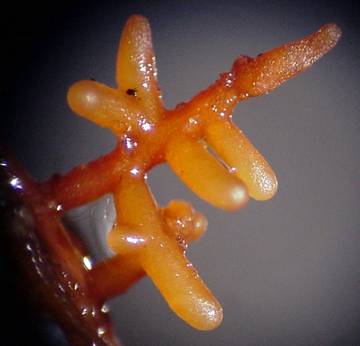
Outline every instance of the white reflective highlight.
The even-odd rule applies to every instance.
[[[11,186],[15,188],[17,190],[22,190],[23,188],[20,178],[16,177],[12,177],[14,178],[11,178],[9,182]]]
[[[83,259],[83,263],[86,269],[91,270],[92,268],[93,267],[91,258],[88,256],[84,256]]]

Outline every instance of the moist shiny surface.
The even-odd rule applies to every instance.
[[[56,206],[55,214],[59,217],[65,211],[96,199],[106,193],[113,193],[117,217],[107,241],[115,256],[92,267],[85,263],[87,273],[78,274],[79,258],[65,255],[54,242],[49,242],[55,255],[64,257],[64,262],[70,271],[74,270],[85,282],[91,282],[95,302],[102,302],[116,294],[123,292],[145,274],[149,276],[171,308],[178,316],[197,329],[208,330],[217,327],[222,319],[222,308],[200,277],[195,268],[186,257],[185,251],[190,240],[197,240],[205,230],[207,222],[205,218],[184,201],[171,201],[167,207],[159,207],[152,195],[145,176],[156,164],[167,163],[178,177],[199,197],[218,208],[233,211],[245,206],[250,197],[259,200],[267,200],[275,194],[277,189],[277,179],[271,167],[242,131],[232,123],[232,112],[237,103],[250,97],[266,94],[285,81],[307,68],[336,44],[341,34],[337,25],[329,24],[303,39],[274,49],[255,58],[241,56],[234,63],[231,71],[222,74],[215,83],[189,101],[170,111],[164,108],[157,80],[157,74],[149,24],[143,16],[132,16],[128,21],[123,32],[118,53],[116,77],[118,88],[114,89],[94,81],[79,81],[71,87],[68,94],[68,103],[75,113],[103,127],[110,129],[117,138],[117,146],[112,152],[92,162],[78,166],[64,176],[56,176],[39,186],[44,196]],[[76,248],[76,244],[70,243],[66,247]],[[212,154],[210,148],[216,153],[217,157]]]
[[[180,227],[174,227],[184,210],[171,203],[168,212],[163,212],[156,203],[146,182],[146,174],[155,165],[166,162],[180,179],[199,197],[216,207],[232,211],[245,206],[249,197],[259,200],[267,200],[275,194],[277,189],[277,179],[270,165],[241,130],[232,123],[232,112],[237,103],[250,97],[265,94],[293,76],[307,68],[336,44],[341,35],[339,27],[332,24],[326,25],[310,36],[274,49],[255,58],[240,56],[235,62],[230,72],[223,73],[215,83],[189,101],[170,111],[164,108],[157,80],[157,74],[149,24],[143,16],[131,16],[126,25],[120,43],[116,67],[116,77],[118,88],[114,89],[95,81],[81,81],[74,84],[68,92],[68,103],[75,113],[103,127],[110,129],[119,141],[114,151],[95,161],[76,168],[63,177],[57,177],[46,183],[46,188],[62,206],[66,210],[95,199],[106,193],[114,194],[117,218],[108,239],[110,248],[117,254],[106,266],[112,274],[107,278],[101,273],[102,285],[110,291],[102,290],[103,298],[127,288],[144,273],[150,277],[174,312],[193,327],[204,330],[216,328],[222,320],[222,308],[186,257],[185,252],[188,240],[195,238],[198,231],[195,225],[187,224],[186,236],[179,231]],[[217,157],[210,153],[209,148],[216,152]],[[189,218],[192,211],[188,208]]]

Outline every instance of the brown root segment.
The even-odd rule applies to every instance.
[[[90,270],[89,275],[96,291],[98,299],[103,302],[117,295],[125,292],[146,274],[137,261],[131,256],[116,255],[111,258],[97,264]]]
[[[188,242],[199,238],[207,226],[206,218],[184,201],[172,201],[166,208],[159,208],[147,184],[146,175],[154,165],[166,162],[184,183],[199,197],[216,207],[228,210],[235,210],[245,206],[249,196],[257,200],[267,200],[277,192],[277,178],[270,165],[245,135],[232,122],[232,112],[237,103],[249,97],[265,94],[307,68],[335,46],[341,35],[340,29],[334,24],[325,25],[316,32],[302,39],[271,50],[255,58],[241,56],[234,62],[231,72],[223,73],[215,83],[188,102],[180,105],[173,110],[165,110],[157,80],[157,73],[149,23],[143,16],[135,15],[128,20],[121,39],[116,66],[116,79],[119,87],[114,89],[93,81],[80,81],[71,87],[68,94],[68,102],[73,111],[100,126],[108,128],[117,136],[118,144],[114,151],[88,164],[77,167],[64,176],[57,176],[40,186],[66,210],[93,200],[107,193],[113,193],[116,210],[116,221],[108,237],[109,246],[115,254],[112,258],[98,264],[88,273],[100,300],[105,300],[126,290],[145,274],[149,276],[174,312],[181,318],[197,329],[208,330],[217,327],[222,319],[222,308],[185,255]],[[217,157],[211,154],[209,147],[216,153]]]
[[[115,335],[108,316],[108,310],[99,298],[89,275],[91,260],[83,249],[78,239],[64,227],[56,203],[40,191],[37,185],[12,158],[2,152],[0,147],[0,176],[1,196],[0,211],[3,237],[8,237],[6,245],[12,249],[14,260],[18,263],[16,276],[21,275],[19,281],[20,287],[32,302],[39,304],[41,308],[46,308],[46,316],[50,315],[59,323],[71,345],[84,346],[92,345],[105,346],[120,346],[121,344]]]

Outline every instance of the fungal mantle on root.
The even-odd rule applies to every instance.
[[[105,300],[124,291],[145,274],[151,278],[173,311],[190,325],[201,330],[209,330],[219,326],[223,315],[221,306],[201,279],[194,267],[184,255],[189,241],[198,239],[205,230],[207,223],[205,217],[183,201],[173,201],[165,208],[158,207],[146,181],[146,173],[157,164],[168,163],[172,170],[196,195],[216,207],[228,210],[236,210],[246,205],[249,197],[259,200],[267,200],[275,194],[277,189],[277,179],[271,167],[243,133],[232,121],[232,112],[237,103],[250,97],[265,94],[308,67],[335,46],[341,35],[340,29],[334,24],[325,25],[316,32],[302,39],[271,50],[254,58],[240,56],[234,63],[230,72],[223,73],[216,82],[188,102],[182,103],[171,111],[164,108],[157,80],[157,74],[149,24],[145,18],[135,14],[127,22],[121,38],[116,67],[117,88],[112,88],[92,80],[80,81],[74,84],[68,92],[68,102],[74,112],[100,126],[110,129],[117,138],[117,146],[112,152],[92,162],[77,167],[64,176],[55,176],[41,185],[41,189],[61,206],[61,213],[96,199],[107,193],[113,193],[116,210],[116,221],[108,237],[108,245],[116,255],[96,265],[86,273],[91,279],[99,300]],[[221,158],[222,163],[209,152],[209,147]]]

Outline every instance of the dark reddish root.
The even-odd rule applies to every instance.
[[[97,264],[94,267],[89,273],[90,279],[93,283],[99,300],[104,301],[124,292],[128,290],[135,283],[145,276],[145,272],[134,258],[117,255],[113,257]]]
[[[85,255],[74,236],[62,224],[59,213],[53,207],[53,202],[46,197],[18,164],[0,150],[0,179],[1,191],[0,216],[9,215],[1,220],[3,229],[6,233],[22,276],[26,283],[26,294],[53,316],[62,327],[71,345],[86,346],[94,344],[101,346],[121,346],[113,332],[109,318],[89,280],[88,271],[84,265]]]

